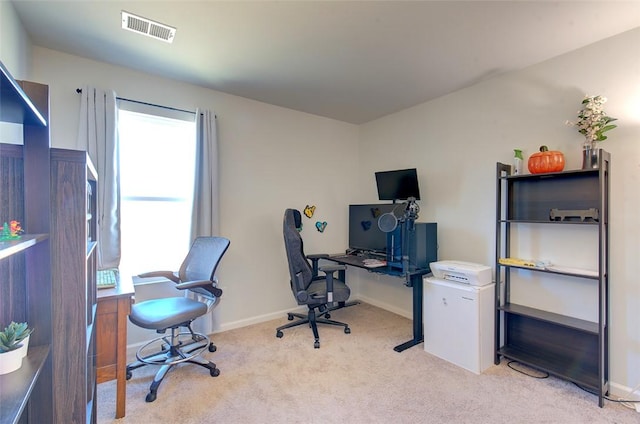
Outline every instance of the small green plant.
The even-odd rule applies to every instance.
[[[27,323],[25,322],[21,323],[11,322],[9,326],[10,327],[14,329],[16,336],[16,340],[19,342],[23,341],[26,337],[27,338],[33,331],[34,330],[29,328]]]
[[[8,327],[0,333],[0,353],[5,353],[16,349],[20,347],[20,343],[16,339],[15,335],[15,331]]]
[[[8,352],[16,349],[20,347],[22,341],[32,333],[33,329],[28,328],[28,324],[26,322],[18,323],[12,321],[4,330],[0,332],[0,353]]]
[[[585,96],[582,102],[582,108],[578,113],[578,120],[574,122],[566,121],[566,124],[574,126],[578,128],[578,132],[585,137],[585,143],[593,145],[596,142],[607,140],[607,136],[604,133],[618,127],[610,123],[618,119],[606,115],[603,109],[603,105],[607,101],[606,97],[599,96]]]

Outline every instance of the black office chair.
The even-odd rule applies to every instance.
[[[279,339],[284,336],[282,330],[307,323],[312,329],[315,340],[313,348],[319,348],[320,344],[317,323],[344,327],[345,334],[350,334],[350,327],[345,323],[331,320],[329,312],[346,306],[346,302],[350,295],[350,288],[333,274],[340,270],[344,270],[344,266],[318,266],[318,261],[328,255],[305,255],[299,230],[301,226],[301,215],[299,211],[294,209],[286,209],[284,216],[283,228],[285,249],[289,266],[291,290],[298,304],[309,306],[307,315],[292,312],[288,313],[288,320],[293,321],[295,317],[299,319],[277,328],[276,335]],[[323,272],[323,276],[318,275],[318,271]]]
[[[206,348],[212,353],[217,349],[206,335],[194,332],[190,324],[197,318],[204,315],[215,305],[222,294],[222,290],[217,287],[216,268],[229,246],[230,240],[220,237],[197,237],[193,243],[178,272],[159,271],[142,274],[139,277],[164,277],[176,283],[176,289],[187,290],[184,297],[177,297],[154,299],[133,304],[129,318],[132,323],[142,328],[151,329],[163,334],[169,329],[172,335],[157,337],[140,348],[136,354],[137,361],[127,366],[126,373],[127,380],[131,378],[133,370],[146,365],[159,365],[160,367],[151,385],[150,390],[146,397],[146,402],[153,402],[156,398],[158,388],[169,370],[183,362],[193,363],[209,369],[211,376],[216,377],[220,372],[214,363],[200,357]],[[189,330],[181,332],[181,327]]]

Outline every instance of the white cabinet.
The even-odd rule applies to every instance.
[[[427,276],[424,280],[424,345],[425,351],[477,374],[481,373],[492,365],[494,360],[494,283],[480,287],[447,281]]]

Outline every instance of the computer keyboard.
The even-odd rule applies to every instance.
[[[107,269],[105,270],[101,270],[97,271],[97,289],[111,288],[116,286],[118,279],[118,269]]]

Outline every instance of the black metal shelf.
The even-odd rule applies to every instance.
[[[598,280],[600,279],[599,275],[589,275],[577,273],[564,272],[552,270],[541,268],[530,267],[511,265],[502,264],[498,264],[498,266],[506,268],[517,269],[525,270],[530,271],[542,273],[546,273],[564,276],[575,277],[594,280]]]
[[[497,163],[496,196],[496,280],[504,283],[503,288],[496,284],[496,333],[504,335],[496,337],[495,364],[499,363],[501,356],[549,373],[593,390],[598,397],[599,407],[604,406],[604,399],[609,389],[609,298],[609,257],[608,219],[610,154],[601,150],[599,168],[567,171],[544,174],[510,175],[511,166]],[[597,274],[570,268],[558,269],[539,268],[499,263],[501,258],[518,257],[518,251],[512,251],[512,231],[524,224],[532,225],[528,230],[533,234],[531,243],[535,242],[535,232],[551,225],[584,226],[584,231],[598,234],[598,253]],[[598,323],[515,303],[510,300],[512,279],[522,278],[521,269],[540,274],[540,279],[548,281],[552,274],[572,279],[586,279],[597,285],[597,310],[592,312]],[[518,239],[518,244],[526,243],[526,239]],[[582,246],[575,246],[578,255]]]
[[[532,174],[506,175],[502,175],[498,177],[499,179],[510,180],[542,180],[547,179],[568,178],[572,178],[576,176],[587,175],[592,174],[596,174],[600,171],[597,169],[578,169],[574,170],[570,170],[557,172],[546,173]]]
[[[576,363],[575,358],[561,358],[556,356],[550,357],[546,351],[542,350],[524,350],[520,349],[516,346],[504,346],[498,350],[499,354],[507,358],[567,380],[595,391],[599,389],[597,368],[592,365],[581,362]]]
[[[599,331],[599,327],[597,323],[559,314],[546,311],[521,305],[512,303],[509,303],[499,306],[499,309],[507,313],[523,316],[542,321],[573,329],[580,331],[597,335]]]
[[[516,224],[526,224],[561,225],[573,224],[582,225],[588,225],[590,226],[597,225],[600,223],[597,221],[579,221],[575,220],[555,221],[550,220],[520,219],[502,219],[497,222],[503,223]]]

